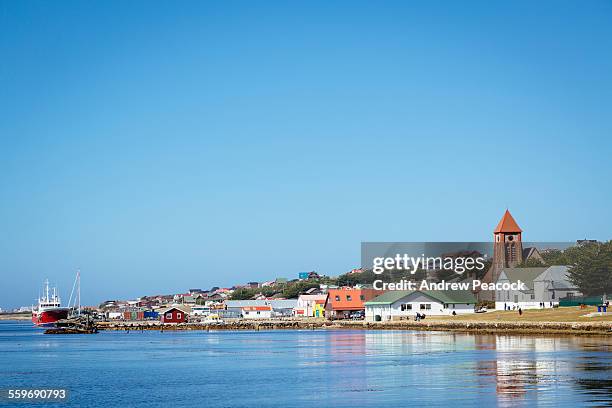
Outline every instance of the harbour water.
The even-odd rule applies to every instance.
[[[68,401],[55,406],[154,407],[200,406],[223,407],[310,407],[459,406],[612,406],[612,345],[609,337],[546,337],[503,335],[482,335],[434,332],[342,330],[287,330],[248,332],[243,331],[103,332],[93,335],[45,335],[28,322],[0,322],[0,389],[17,388],[65,388],[70,392]],[[27,406],[20,402],[11,406]]]

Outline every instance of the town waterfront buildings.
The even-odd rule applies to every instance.
[[[583,294],[568,280],[568,266],[545,266],[542,255],[535,247],[523,248],[522,230],[507,209],[493,232],[493,256],[491,266],[483,278],[482,283],[505,285],[504,290],[480,290],[463,286],[482,281],[471,279],[467,275],[439,281],[430,277],[421,281],[429,287],[394,288],[403,290],[379,290],[367,284],[339,287],[329,283],[319,283],[320,276],[314,272],[305,273],[299,277],[305,281],[310,280],[316,285],[309,285],[294,299],[279,298],[284,291],[274,292],[268,297],[262,292],[253,291],[252,299],[240,300],[230,300],[235,288],[264,288],[281,284],[281,289],[299,280],[278,279],[261,283],[254,282],[231,288],[191,289],[186,293],[171,295],[144,296],[136,300],[104,302],[100,307],[100,313],[106,318],[112,320],[159,320],[164,323],[198,322],[213,315],[216,319],[242,318],[246,319],[299,318],[360,319],[365,317],[369,321],[385,321],[411,318],[419,314],[429,316],[470,314],[474,312],[478,301],[501,310],[558,307],[561,299],[579,298]],[[361,269],[353,269],[346,276],[368,273]],[[520,282],[525,287],[509,286]],[[442,284],[451,286],[447,287],[433,286]],[[469,254],[476,256],[481,253],[475,252]]]

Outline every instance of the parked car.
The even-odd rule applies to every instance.
[[[359,310],[361,311],[356,311],[351,313],[350,316],[351,319],[363,319],[365,318],[365,314],[364,311],[363,311]]]

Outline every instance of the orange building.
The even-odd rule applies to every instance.
[[[365,303],[377,296],[381,295],[385,291],[372,289],[365,289],[346,287],[329,290],[327,300],[325,304],[325,317],[333,319],[341,319],[355,317],[365,317]]]

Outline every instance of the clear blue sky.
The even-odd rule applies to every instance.
[[[31,304],[44,277],[58,283],[66,299],[76,267],[83,269],[83,301],[94,305],[102,300],[269,279],[312,269],[334,276],[359,265],[360,241],[486,241],[507,206],[524,229],[526,241],[571,241],[582,238],[606,240],[612,236],[612,1],[437,2],[361,2],[357,1],[267,2],[65,2],[0,0],[0,307]]]

